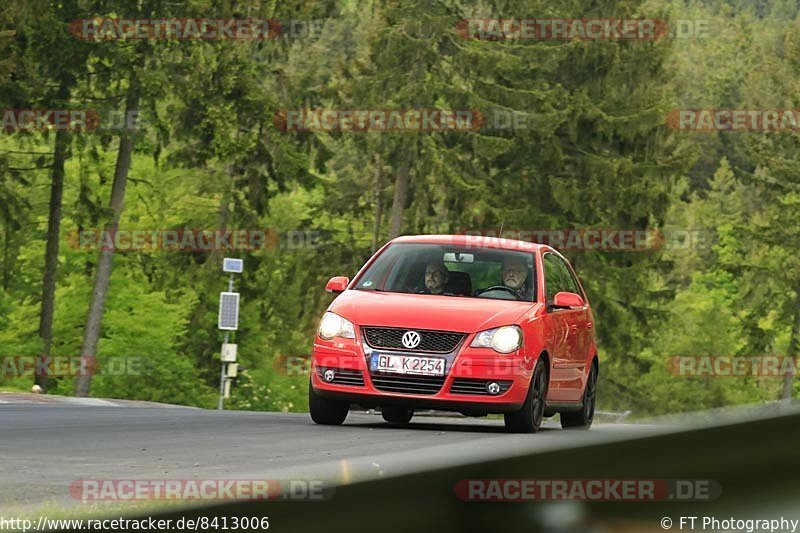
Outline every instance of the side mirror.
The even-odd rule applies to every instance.
[[[343,292],[346,288],[350,281],[349,277],[341,276],[337,276],[330,279],[327,283],[325,289],[327,292],[334,293],[339,293]]]
[[[558,292],[554,297],[551,307],[554,308],[566,308],[583,307],[585,303],[582,297],[576,293],[568,292]]]

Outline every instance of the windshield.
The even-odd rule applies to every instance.
[[[390,244],[358,279],[354,289],[404,293],[528,301],[535,301],[535,282],[533,255],[530,253],[486,248],[462,247],[434,244]]]

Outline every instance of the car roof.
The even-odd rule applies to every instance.
[[[396,243],[414,243],[437,244],[448,244],[458,246],[467,246],[492,248],[530,252],[535,252],[541,250],[552,250],[549,246],[518,240],[493,237],[487,237],[479,235],[465,235],[415,235],[398,237],[389,242]]]

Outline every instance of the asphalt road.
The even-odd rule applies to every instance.
[[[223,411],[113,403],[100,400],[70,401],[63,403],[5,402],[0,395],[0,515],[21,512],[34,513],[41,508],[67,508],[85,505],[69,496],[69,484],[78,479],[322,479],[337,485],[497,458],[652,435],[674,430],[674,425],[597,424],[591,431],[565,431],[552,421],[537,435],[506,434],[501,420],[456,418],[416,417],[407,429],[387,426],[380,416],[352,412],[343,427],[314,426],[307,414]]]

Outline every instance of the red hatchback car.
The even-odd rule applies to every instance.
[[[549,246],[513,240],[459,235],[404,236],[390,241],[369,260],[352,281],[345,277],[333,277],[325,289],[338,295],[322,318],[314,344],[309,391],[310,415],[319,424],[343,424],[351,405],[381,409],[385,421],[397,424],[409,423],[416,409],[454,410],[473,417],[502,412],[509,432],[537,432],[544,417],[560,413],[562,428],[589,428],[593,420],[599,362],[593,330],[594,319],[583,288],[568,261]]]

